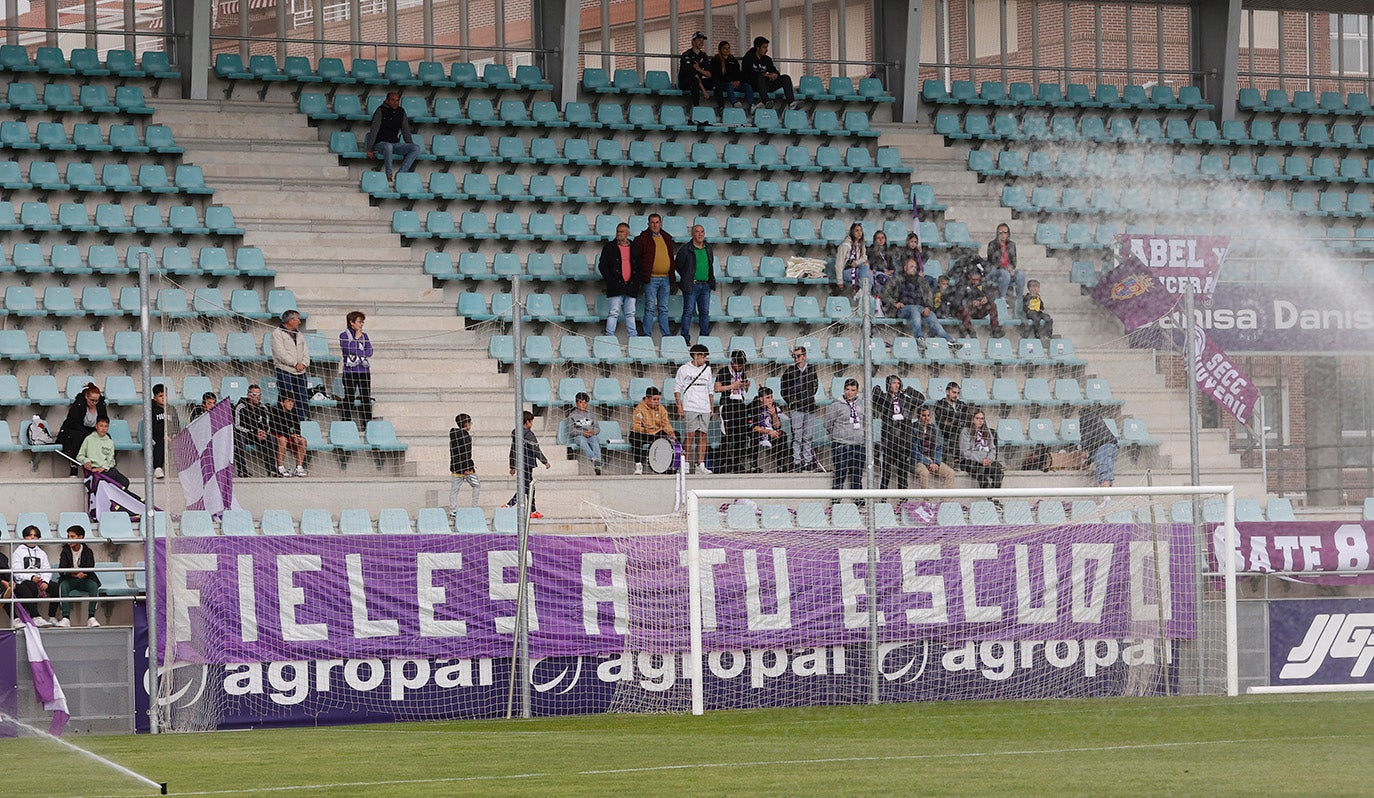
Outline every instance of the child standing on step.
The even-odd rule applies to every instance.
[[[449,501],[451,513],[456,516],[458,509],[458,499],[462,484],[466,482],[472,489],[471,507],[477,507],[480,493],[480,481],[475,471],[475,467],[470,430],[472,425],[471,418],[467,413],[460,413],[455,418],[455,427],[450,430],[449,443],[451,482]]]

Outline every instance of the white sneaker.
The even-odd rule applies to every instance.
[[[297,466],[295,470],[295,476],[303,478],[307,476],[307,473],[303,466]]]
[[[56,622],[54,625],[60,628],[68,628],[71,626],[70,619],[64,617]]]
[[[291,473],[283,466],[277,466],[277,475],[283,478],[290,477]]]
[[[634,470],[634,475],[643,475],[643,467],[641,463],[636,463]]]
[[[46,618],[38,617],[34,619],[34,625],[39,628],[44,628],[52,626],[53,622]]]
[[[700,463],[697,467],[697,474],[709,475],[713,473],[712,471],[708,469],[704,463]]]
[[[155,468],[153,473],[154,479],[161,479],[165,478],[165,474],[164,469],[160,468]]]
[[[17,619],[13,621],[12,628],[17,629],[23,629],[26,624],[21,620]]]
[[[90,617],[87,622],[87,627],[95,628],[101,626],[100,622],[94,617]]]
[[[690,463],[684,463],[681,468],[683,475],[689,475],[693,472]]]

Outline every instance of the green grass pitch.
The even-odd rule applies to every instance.
[[[620,715],[517,721],[445,722],[149,736],[83,737],[72,742],[157,781],[166,781],[172,795],[394,796],[399,795],[840,795],[1370,795],[1369,765],[1374,743],[1374,694],[1329,695],[937,703],[708,713],[705,717]],[[9,794],[54,796],[154,794],[125,777],[38,740],[5,741]]]

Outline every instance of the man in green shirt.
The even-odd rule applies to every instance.
[[[673,260],[678,284],[684,295],[684,308],[679,331],[689,346],[691,342],[691,326],[694,310],[698,320],[701,337],[710,334],[709,306],[712,292],[716,286],[714,267],[715,259],[710,245],[705,242],[705,231],[703,226],[697,225],[691,229],[691,240],[680,247]]]

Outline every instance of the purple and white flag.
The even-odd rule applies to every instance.
[[[91,471],[83,467],[83,479],[88,495],[88,515],[93,522],[99,523],[105,514],[112,512],[122,512],[128,514],[136,522],[145,511],[145,501],[104,474]]]
[[[233,492],[234,454],[233,408],[230,402],[220,402],[213,408],[190,423],[172,442],[172,449],[186,502],[186,509],[207,511],[217,518],[226,510],[240,509]]]
[[[40,633],[32,618],[21,604],[12,605],[18,620],[22,621],[26,648],[37,699],[42,705],[44,709],[53,713],[49,734],[60,737],[70,717],[69,710],[65,695],[54,672],[42,642]]]

